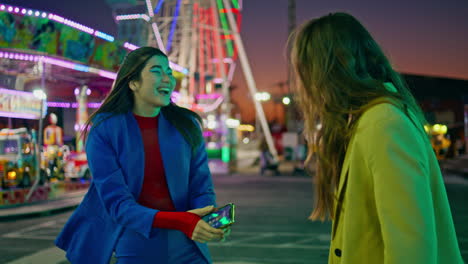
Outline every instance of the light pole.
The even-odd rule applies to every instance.
[[[42,144],[43,121],[45,114],[46,107],[44,107],[46,102],[47,96],[45,92],[41,89],[37,89],[33,91],[33,93],[35,97],[41,100],[40,110],[39,123],[39,127],[37,143],[35,147],[36,157],[36,162],[35,166],[36,170],[35,173],[36,175],[34,183],[27,195],[25,201],[28,202],[33,193],[37,187],[39,183],[40,179],[40,170],[41,156],[40,147]]]

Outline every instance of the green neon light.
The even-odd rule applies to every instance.
[[[225,41],[227,42],[226,43],[228,51],[228,55],[231,57],[232,57],[234,52],[233,45],[233,41],[229,39]]]
[[[230,160],[230,148],[227,146],[223,147],[222,148],[222,153],[221,158],[223,162],[229,162]]]
[[[222,8],[223,10],[224,8],[222,1],[223,0],[217,0],[218,6],[218,11],[220,15],[221,24],[224,31],[225,30],[229,30],[229,25],[228,27],[227,19],[225,13],[221,12]],[[233,51],[232,40],[226,39],[226,45],[228,53],[228,56],[231,57],[233,56]],[[223,33],[223,35],[228,35],[224,33]]]
[[[237,0],[232,0],[233,7],[237,9],[239,9],[239,4]]]

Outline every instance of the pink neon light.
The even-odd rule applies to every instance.
[[[49,107],[62,108],[70,108],[71,104],[70,103],[62,102],[47,102],[47,106]]]
[[[171,94],[171,96],[172,102],[176,103],[180,100],[181,96],[179,92],[175,91]]]
[[[203,135],[204,137],[208,137],[213,135],[213,132],[211,131],[203,131]]]
[[[35,15],[33,16],[45,18],[47,17],[50,19],[69,26],[90,34],[93,34],[95,30],[91,28],[85,26],[78,23],[61,17],[53,14],[49,14],[45,12],[36,11],[30,10],[26,12],[26,9],[22,8],[21,11],[22,14]],[[17,13],[21,12],[19,7],[7,6],[7,11],[11,13]],[[3,8],[0,7],[1,11],[2,10],[6,9],[4,5],[2,5]]]
[[[53,14],[51,19],[55,21],[64,24],[62,23],[66,20],[64,18],[57,15]]]
[[[101,70],[99,70],[98,74],[101,76],[106,78],[115,80],[117,76],[117,74],[112,72]]]
[[[48,57],[43,57],[44,62],[55,65],[66,68],[73,69],[75,67],[75,63],[71,63],[66,61],[61,60]]]
[[[214,93],[210,94],[200,94],[196,95],[196,98],[199,99],[216,99],[220,97],[222,97],[222,95],[217,93]]]
[[[236,65],[235,63],[231,63],[230,66],[227,78],[228,78],[229,82],[231,82],[233,78],[235,70]]]
[[[8,112],[1,112],[0,110],[0,116],[5,117],[17,118],[30,119],[38,119],[38,116],[37,116],[33,114],[18,113]]]
[[[22,91],[9,89],[4,88],[0,88],[0,93],[7,94],[22,96],[27,96],[34,97],[33,93],[29,92]]]
[[[151,0],[146,0],[146,4],[148,11],[149,16],[152,17],[154,16],[153,6],[152,5]]]
[[[44,56],[31,55],[27,54],[17,53],[4,52],[0,51],[0,58],[6,58],[20,60],[34,61],[38,61],[41,59],[46,63],[69,69],[77,70],[81,68],[86,68],[90,72],[96,73],[103,77],[110,79],[116,79],[117,74],[112,72],[98,69],[86,66],[79,64],[73,63],[58,59]],[[87,70],[81,70],[86,71]]]
[[[78,108],[78,103],[74,102],[75,103],[65,102],[47,102],[47,106],[49,107],[62,108]],[[98,108],[103,104],[101,103],[89,103],[87,104],[88,108]]]
[[[88,108],[99,108],[102,104],[103,103],[88,103]]]
[[[157,42],[158,44],[158,48],[165,53],[166,53],[165,47],[160,34],[157,24],[154,21],[152,24],[153,31],[156,37]]]
[[[150,21],[150,17],[148,15],[144,14],[129,14],[127,15],[120,15],[115,17],[116,20],[119,21],[126,20],[130,20],[143,19],[148,22]]]
[[[126,48],[130,50],[134,50],[138,48],[139,48],[139,47],[130,43],[126,42],[124,44],[124,48]]]

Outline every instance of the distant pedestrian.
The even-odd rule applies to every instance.
[[[56,241],[56,245],[66,251],[67,258],[74,264],[108,264],[114,251],[118,264],[144,264],[163,263],[167,264],[212,263],[206,242],[223,238],[223,230],[213,228],[199,218],[215,210],[215,196],[204,143],[200,126],[200,116],[171,102],[171,95],[175,87],[175,81],[166,55],[157,48],[143,47],[130,52],[122,63],[112,90],[96,113],[91,116],[86,125],[85,134],[90,129],[86,144],[86,152],[93,179],[90,187],[82,202],[68,221]]]
[[[279,168],[279,163],[272,154],[269,149],[268,146],[267,142],[265,138],[263,138],[260,143],[259,147],[260,155],[260,174],[263,175],[268,171],[273,171],[274,175],[278,176],[280,175]]]
[[[315,206],[311,216],[311,220],[333,219],[329,263],[344,263],[447,264],[463,263],[458,245],[446,191],[439,166],[424,128],[425,121],[421,111],[399,74],[392,67],[379,46],[357,19],[347,13],[333,13],[304,23],[294,36],[291,57],[296,76],[298,97],[305,121],[305,133],[308,143],[308,158],[306,164],[311,167],[312,150],[317,156]]]

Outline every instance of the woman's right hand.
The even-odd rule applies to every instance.
[[[219,240],[223,239],[224,235],[224,231],[220,229],[213,228],[207,223],[203,220],[199,220],[192,234],[192,240],[202,243],[205,243],[212,240]],[[201,217],[206,215],[216,210],[215,206],[205,206],[207,207],[196,209],[191,210],[187,212],[190,212],[196,214]]]

